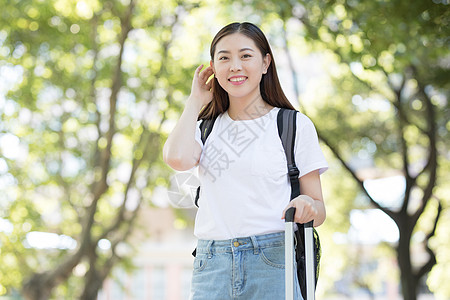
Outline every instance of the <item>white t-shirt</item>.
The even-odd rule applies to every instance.
[[[264,116],[251,120],[232,120],[226,112],[217,117],[212,130],[206,141],[205,145],[202,144],[199,126],[200,120],[197,125],[196,139],[203,149],[199,165],[199,177],[201,184],[201,192],[199,200],[199,207],[196,217],[194,235],[200,239],[206,239],[221,240],[284,231],[284,220],[281,219],[283,211],[290,201],[291,188],[287,173],[287,165],[285,153],[277,129],[277,114],[280,108],[274,108]],[[294,149],[295,161],[300,172],[299,177],[317,169],[321,175],[329,167],[319,146],[317,134],[314,126],[310,119],[301,113],[297,113],[297,119],[296,140]]]

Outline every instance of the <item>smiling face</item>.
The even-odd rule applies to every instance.
[[[252,100],[260,96],[260,82],[263,74],[267,72],[271,59],[269,54],[263,55],[252,39],[241,33],[235,33],[222,37],[218,42],[215,49],[214,58],[211,62],[215,75],[220,85],[228,94],[231,101],[238,98],[243,99]]]

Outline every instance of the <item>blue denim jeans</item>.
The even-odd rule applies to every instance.
[[[191,286],[190,300],[264,300],[285,299],[285,271],[284,232],[226,240],[199,240],[198,242]],[[295,274],[294,282],[296,285],[294,299],[303,300],[298,283],[297,275]]]

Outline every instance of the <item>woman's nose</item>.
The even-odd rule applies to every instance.
[[[234,59],[232,62],[230,67],[230,71],[237,72],[235,71],[240,71],[242,68],[241,61],[238,59]]]

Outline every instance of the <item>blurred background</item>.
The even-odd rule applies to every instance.
[[[209,43],[220,28],[233,21],[250,21],[261,27],[272,46],[282,86],[294,106],[314,121],[330,168],[321,178],[327,210],[327,221],[318,228],[322,245],[322,259],[317,294],[317,299],[450,299],[450,217],[449,88],[450,68],[449,35],[449,0],[408,1],[404,0],[263,0],[224,1],[178,0],[0,0],[0,299],[128,299],[179,300],[188,298],[195,240],[193,226],[196,211],[191,196],[199,182],[194,172],[176,173],[162,162],[162,146],[184,107],[195,68],[209,62]]]

